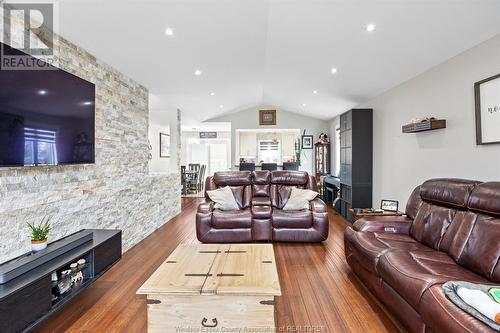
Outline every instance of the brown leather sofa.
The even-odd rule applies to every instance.
[[[500,284],[500,182],[482,182],[454,179],[434,179],[425,182],[413,191],[406,207],[406,217],[374,217],[359,220],[345,231],[345,251],[347,260],[351,268],[377,298],[381,301],[400,319],[402,324],[411,332],[494,332],[491,328],[464,312],[447,299],[442,290],[442,284],[451,280],[456,280],[487,284]]]
[[[299,211],[286,211],[282,210],[288,199],[292,186],[317,191],[316,181],[305,172],[297,171],[235,171],[233,172],[216,172],[214,176],[206,178],[205,191],[230,186],[240,209],[236,211],[222,211],[214,208],[214,204],[205,192],[205,201],[199,205],[196,217],[196,228],[198,240],[205,243],[247,242],[260,241],[301,242],[320,242],[326,240],[328,236],[328,216],[326,206],[323,201],[317,198],[310,202],[310,208]]]

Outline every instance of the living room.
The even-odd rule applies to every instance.
[[[137,1],[60,0],[38,2],[0,1],[0,167],[0,332],[491,332],[500,331],[500,50],[499,1],[335,0],[275,0]]]

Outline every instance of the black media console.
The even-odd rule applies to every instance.
[[[52,258],[48,261],[42,260],[43,253],[33,255],[27,254],[0,265],[0,312],[0,332],[4,333],[29,331],[60,308],[69,300],[76,296],[91,284],[121,258],[122,247],[121,230],[108,230],[86,229],[49,244],[45,255]],[[12,278],[12,272],[21,272],[27,267],[34,267],[22,274]],[[76,263],[79,259],[82,263],[74,267],[70,267],[71,263]],[[57,281],[53,281],[55,276],[57,276]],[[13,270],[14,266],[20,266]],[[72,242],[76,247],[71,246]]]

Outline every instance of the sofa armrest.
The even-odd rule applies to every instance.
[[[322,200],[318,198],[313,199],[315,200],[310,201],[310,210],[314,213],[326,213],[327,211],[327,207],[323,200]]]
[[[409,234],[412,223],[413,220],[405,216],[373,216],[371,217],[367,217],[357,220],[353,225],[353,229],[357,231],[377,232],[381,232],[401,234]]]
[[[214,202],[210,200],[207,200],[199,204],[197,212],[203,214],[208,214],[213,212],[214,208]]]

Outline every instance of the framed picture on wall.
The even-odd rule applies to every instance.
[[[160,133],[160,158],[169,158],[170,156],[170,134]]]
[[[313,135],[303,135],[302,138],[302,149],[313,149]]]
[[[262,126],[272,125],[276,125],[276,110],[259,110],[259,125]]]
[[[476,135],[476,143],[480,145],[500,143],[500,74],[478,82],[474,84],[475,96]]]
[[[381,200],[381,209],[385,211],[397,212],[398,210],[398,201],[394,200]]]

